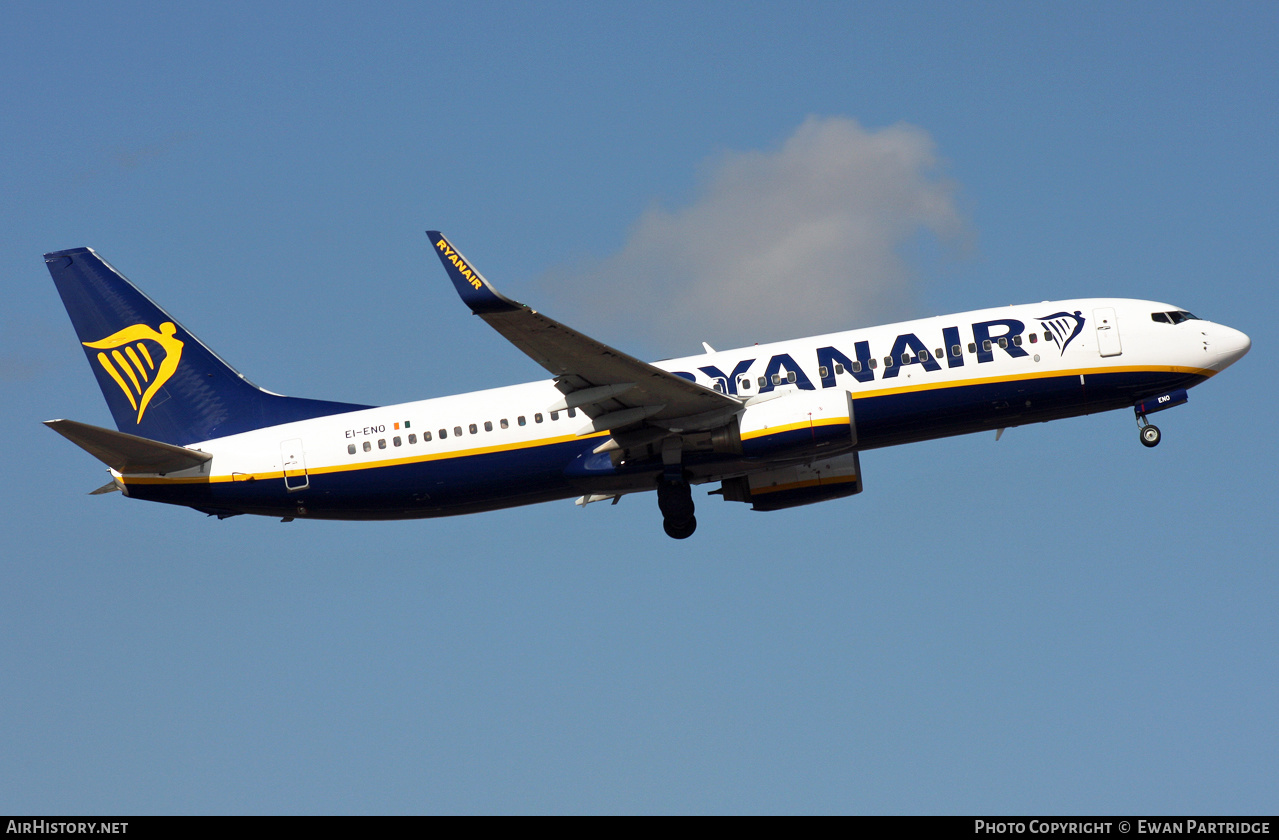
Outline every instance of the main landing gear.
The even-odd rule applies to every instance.
[[[692,535],[696,528],[695,508],[690,487],[687,481],[681,477],[678,481],[669,481],[664,477],[657,487],[659,507],[663,515],[663,527],[667,535],[675,539],[684,539]]]
[[[1159,428],[1149,423],[1144,414],[1138,414],[1137,417],[1139,428],[1139,432],[1141,443],[1148,448],[1157,446],[1161,440],[1161,433]]]
[[[664,440],[662,450],[663,474],[659,481],[657,489],[659,507],[663,515],[663,527],[667,535],[674,539],[685,539],[692,535],[696,528],[695,509],[691,489],[682,467],[682,442],[677,436]]]

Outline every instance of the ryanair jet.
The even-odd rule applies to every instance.
[[[1126,299],[1082,299],[989,309],[743,348],[648,364],[501,295],[440,232],[430,231],[430,242],[466,306],[550,373],[549,380],[383,407],[286,397],[255,387],[88,247],[45,254],[45,260],[116,423],[117,431],[60,418],[46,424],[109,466],[112,481],[94,493],[119,490],[129,497],[186,506],[222,518],[245,513],[294,518],[363,520],[417,518],[463,514],[574,497],[581,505],[654,490],[667,535],[683,540],[696,530],[692,485],[719,484],[711,493],[765,512],[849,496],[862,491],[861,451],[1116,409],[1133,409],[1143,445],[1154,447],[1161,435],[1147,415],[1187,402],[1187,390],[1236,362],[1251,348],[1248,336],[1168,304]]]

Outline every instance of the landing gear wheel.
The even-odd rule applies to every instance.
[[[692,535],[696,527],[695,509],[690,486],[687,481],[682,479],[672,481],[660,481],[657,488],[659,507],[663,515],[663,527],[667,535],[675,539],[685,539]]]
[[[675,523],[670,519],[664,519],[663,526],[666,534],[671,538],[679,540],[685,539],[692,535],[696,529],[697,523],[695,517],[691,517],[683,522]]]
[[[1143,445],[1147,447],[1154,447],[1158,445],[1161,439],[1161,433],[1157,426],[1151,425],[1144,425],[1140,431],[1140,438]]]

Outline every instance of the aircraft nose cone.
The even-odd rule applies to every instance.
[[[1220,370],[1236,362],[1249,352],[1251,345],[1251,339],[1244,333],[1229,327],[1218,325],[1210,339],[1213,351],[1219,356],[1219,362],[1212,367]]]

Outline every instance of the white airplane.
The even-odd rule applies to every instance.
[[[88,247],[45,254],[48,265],[119,431],[63,419],[46,424],[108,465],[113,481],[94,493],[122,490],[129,497],[187,506],[220,518],[246,513],[294,518],[366,520],[432,517],[478,512],[577,496],[579,505],[656,489],[667,535],[683,540],[696,529],[691,485],[718,483],[722,499],[769,511],[854,495],[862,490],[860,451],[1123,408],[1134,409],[1143,445],[1154,447],[1161,437],[1146,415],[1187,402],[1187,390],[1239,360],[1251,348],[1248,336],[1171,305],[1140,300],[1088,299],[1009,306],[723,351],[649,364],[603,344],[498,293],[440,232],[430,231],[430,241],[468,308],[553,375],[549,380],[383,407],[284,397],[253,386]]]

